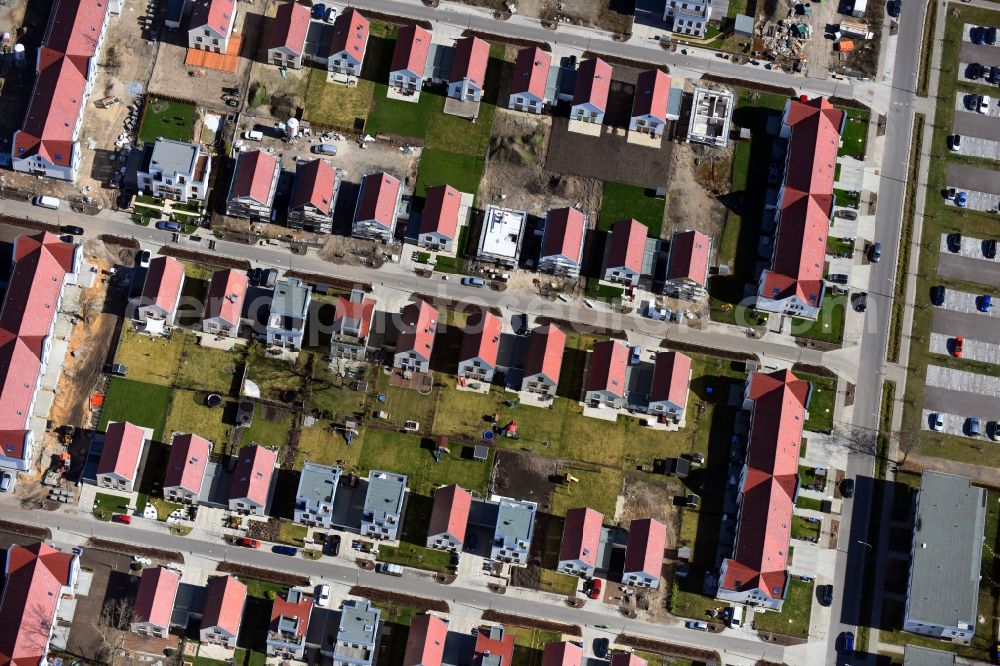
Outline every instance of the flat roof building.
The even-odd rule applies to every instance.
[[[727,90],[723,91],[696,86],[694,90],[687,137],[687,142],[697,142],[722,147],[727,146],[730,124],[735,102],[733,93]]]
[[[478,249],[477,258],[482,261],[494,263],[510,268],[516,267],[523,239],[527,217],[526,211],[510,209],[491,205],[486,208]]]
[[[321,526],[328,529],[332,527],[333,506],[342,470],[338,467],[319,464],[311,461],[305,461],[300,474],[294,510],[294,521],[301,524]]]
[[[537,506],[535,502],[517,500],[506,498],[499,498],[498,507],[497,521],[491,553],[492,559],[523,566],[526,562],[533,534],[534,523]]]
[[[396,540],[401,522],[404,501],[407,490],[407,476],[378,470],[370,470],[367,493],[364,500],[361,535],[384,540]]]

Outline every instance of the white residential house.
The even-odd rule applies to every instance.
[[[349,8],[342,12],[335,20],[327,63],[328,70],[332,73],[347,77],[348,81],[357,79],[361,73],[369,36],[369,21],[354,8]]]
[[[385,242],[390,242],[394,236],[403,189],[400,180],[384,171],[365,175],[362,180],[352,227],[352,236]]]
[[[199,145],[161,138],[156,141],[151,148],[148,144],[142,162],[137,172],[137,181],[140,193],[185,203],[192,199],[204,200],[207,195],[211,163],[209,155],[202,152]]]
[[[235,217],[247,218],[253,222],[267,223],[271,221],[273,204],[281,171],[279,159],[270,153],[262,150],[241,152],[238,156],[226,204],[226,214]]]
[[[361,534],[374,539],[394,541],[398,538],[408,480],[407,476],[378,470],[370,470],[368,485],[363,507],[361,526]]]
[[[202,323],[202,329],[205,334],[238,339],[244,304],[249,284],[248,276],[245,272],[229,269],[214,272],[209,288]]]
[[[422,88],[423,78],[426,67],[427,59],[431,44],[431,33],[418,25],[413,24],[400,28],[398,32],[389,74],[389,85],[403,93],[410,92],[419,92]]]
[[[461,101],[479,102],[482,98],[490,47],[488,43],[474,36],[470,36],[457,40],[455,48],[455,53],[447,92],[447,96]]]
[[[103,488],[110,488],[126,492],[132,492],[147,437],[146,430],[123,420],[108,424],[96,473],[97,485]]]
[[[468,319],[460,351],[457,375],[461,380],[482,382],[488,384],[492,382],[496,370],[500,343],[501,323],[498,317],[487,311],[479,311],[471,314]]]
[[[537,506],[535,502],[517,500],[506,498],[499,498],[498,503],[497,522],[491,547],[491,559],[520,566],[526,565],[532,537]]]
[[[227,53],[233,33],[237,11],[235,0],[195,0],[189,21],[188,38],[188,48],[209,51],[215,53]]]
[[[515,62],[513,76],[510,86],[510,95],[508,101],[508,108],[520,111],[537,114],[542,113],[547,102],[546,91],[552,57],[550,53],[544,51],[537,47],[527,47],[519,51]]]
[[[712,11],[712,0],[666,0],[663,17],[663,21],[672,21],[672,32],[678,34],[689,36],[699,39],[705,38]]]
[[[342,470],[338,467],[319,464],[311,461],[304,461],[300,475],[294,510],[294,522],[301,524],[321,527],[331,530],[335,497]]]
[[[295,277],[277,281],[271,301],[266,332],[266,344],[299,351],[302,347],[306,322],[311,301],[311,287]]]
[[[364,360],[366,356],[369,336],[375,308],[375,299],[367,298],[363,290],[353,290],[348,297],[339,297],[336,304],[331,335],[331,357],[336,358],[346,358],[358,360]]]
[[[135,316],[137,321],[142,323],[144,331],[152,335],[165,334],[166,328],[174,325],[185,278],[183,264],[170,256],[159,256],[152,259],[149,264]]]

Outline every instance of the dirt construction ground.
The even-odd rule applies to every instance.
[[[729,211],[719,197],[729,190],[732,160],[732,148],[719,149],[700,144],[677,144],[672,150],[669,161],[667,201],[667,217],[663,236],[669,237],[670,232],[691,229],[700,231],[716,239],[720,238]]]
[[[600,205],[603,184],[595,179],[558,174],[546,169],[544,152],[549,142],[552,121],[550,117],[537,116],[498,109],[495,117],[490,148],[490,159],[480,185],[479,197],[481,201],[497,203],[501,195],[506,195],[503,206],[525,210],[532,214],[543,216],[548,208],[580,205],[583,211],[594,219]]]

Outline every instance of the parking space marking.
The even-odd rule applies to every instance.
[[[922,409],[922,415],[921,428],[924,430],[934,430],[931,426],[933,417],[940,414],[943,425],[942,429],[938,431],[947,434],[957,436],[965,436],[964,428],[966,417],[927,409]]]
[[[981,312],[977,309],[981,295],[952,289],[948,289],[946,293],[942,307],[954,311],[985,316],[1000,317],[1000,315],[995,307],[991,307],[988,312]]]
[[[941,252],[959,256],[994,262],[999,260],[995,257],[992,259],[986,257],[984,253],[984,246],[985,240],[969,236],[961,236],[960,247],[959,252],[954,252],[949,248],[948,241],[949,233],[941,233]]]
[[[955,110],[973,112],[983,116],[995,118],[1000,117],[1000,102],[995,95],[986,95],[983,97],[989,97],[988,105],[985,113],[978,112],[978,101],[979,95],[974,93],[968,93],[959,91],[956,94]]]
[[[1000,344],[976,340],[963,337],[963,347],[962,358],[1000,365]],[[932,332],[930,342],[930,352],[952,356],[954,347],[955,336]]]
[[[934,365],[929,365],[927,369],[926,384],[930,386],[971,393],[994,398],[1000,397],[1000,377],[989,376],[962,370]]]

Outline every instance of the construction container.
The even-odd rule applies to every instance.
[[[834,45],[835,50],[841,52],[848,52],[853,51],[854,47],[854,41],[847,39],[842,39]]]

